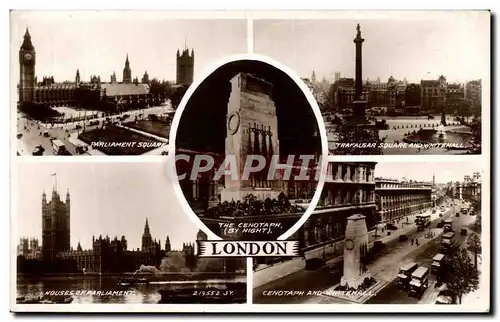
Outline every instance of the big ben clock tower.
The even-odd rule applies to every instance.
[[[28,30],[27,28],[24,36],[24,40],[20,48],[19,53],[20,72],[19,95],[19,103],[28,102],[34,100],[35,81],[35,62],[36,54],[35,49],[31,41],[31,37]]]

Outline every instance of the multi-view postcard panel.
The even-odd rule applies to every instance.
[[[246,258],[198,258],[196,241],[206,239],[206,235],[183,212],[175,195],[167,193],[170,188],[168,177],[158,180],[158,173],[164,173],[163,163],[27,163],[20,164],[16,174],[19,189],[15,206],[17,226],[15,233],[17,252],[16,273],[16,304],[221,304],[246,303]]]
[[[481,275],[481,240],[489,236],[483,236],[481,202],[483,174],[481,167],[469,162],[337,162],[331,161],[328,171],[331,178],[323,188],[320,201],[312,214],[298,232],[301,258],[268,258],[254,261],[253,303],[270,304],[444,304],[474,302],[487,294],[487,289],[478,286]],[[478,268],[476,275],[468,274]]]
[[[286,232],[302,217],[308,206],[304,204],[292,204],[289,200],[312,199],[317,190],[322,154],[321,138],[316,116],[304,93],[287,74],[266,62],[242,60],[223,65],[207,78],[197,87],[179,118],[179,125],[176,137],[175,153],[177,172],[183,179],[178,181],[182,188],[182,193],[202,222],[217,235],[225,239],[262,240],[276,239]],[[221,223],[236,226],[236,230],[228,232]],[[192,189],[192,178],[197,178],[197,190]],[[254,225],[253,222],[264,222],[262,226]]]
[[[17,116],[16,151],[18,155],[154,155],[166,154],[172,117],[188,87],[206,66],[228,55],[246,52],[246,21],[241,19],[174,19],[151,13],[133,15],[129,13],[81,11],[70,14],[63,12],[13,12],[11,21],[12,49],[12,76],[17,86],[13,101]]]
[[[255,21],[255,52],[273,57],[294,69],[301,76],[313,93],[321,109],[328,135],[329,152],[333,155],[438,154],[448,155],[481,154],[481,142],[482,79],[489,68],[489,20],[479,12],[463,15],[451,12],[445,12],[438,15],[409,14],[397,17],[369,15],[365,18],[356,20],[346,15],[336,19],[264,19]],[[471,39],[471,43],[464,40]]]
[[[380,304],[405,304],[396,310],[422,311],[416,304],[450,304],[430,307],[449,312],[489,310],[489,162],[489,114],[490,12],[369,12],[351,17],[348,12],[331,12],[327,15],[256,13],[253,22],[238,14],[172,16],[167,12],[11,12],[11,33],[13,185],[13,307],[15,311],[80,311],[137,311],[117,304],[150,304],[144,310],[170,312],[174,303],[179,311],[249,312],[262,310],[261,304],[275,304],[268,312],[310,311],[315,303],[315,311],[353,311],[351,304],[365,304],[366,311],[377,310]]]

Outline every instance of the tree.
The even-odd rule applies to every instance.
[[[481,254],[481,239],[478,233],[471,233],[467,240],[467,249],[473,253],[474,255],[474,266],[477,271],[477,262],[478,254]]]
[[[459,105],[459,109],[458,113],[460,117],[461,116],[465,123],[468,123],[468,118],[471,114],[472,107],[472,103],[470,99],[464,99],[460,101]]]
[[[476,218],[474,225],[474,230],[479,233],[481,232],[481,214],[479,213],[477,213]]]
[[[51,108],[47,105],[43,103],[31,102],[22,102],[18,107],[19,111],[27,115],[27,116],[36,120],[46,121],[50,121],[54,118],[60,117],[63,114]]]
[[[338,137],[338,143],[352,143],[356,144],[371,143],[373,147],[339,146],[341,145],[336,146],[332,153],[336,155],[378,155],[383,154],[379,144],[384,142],[384,140],[380,139],[378,129],[344,123],[346,124],[339,125],[337,129]]]
[[[482,138],[481,133],[482,129],[481,128],[481,121],[479,120],[474,120],[470,126],[471,126],[471,131],[473,135],[473,140],[474,144],[479,145],[481,145]]]
[[[328,89],[326,93],[324,93],[325,97],[324,102],[323,101],[324,109],[322,110],[329,112],[335,112],[337,109],[335,105],[335,100],[336,84],[332,84]]]
[[[173,109],[177,109],[177,108],[181,101],[189,86],[185,85],[183,85],[175,90],[173,94],[172,94],[170,98],[171,104]]]
[[[163,272],[180,272],[185,268],[186,268],[185,262],[185,258],[184,253],[176,251],[167,254],[167,257],[164,257],[161,262],[160,269]]]
[[[448,254],[445,258],[440,275],[440,279],[446,284],[447,290],[456,295],[458,300],[458,304],[461,304],[462,296],[477,289],[479,284],[479,273],[472,262],[467,249],[454,244],[452,244],[449,249]]]

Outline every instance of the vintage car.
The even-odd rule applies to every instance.
[[[456,304],[456,295],[445,287],[444,289],[439,292],[437,298],[435,302],[435,304]]]

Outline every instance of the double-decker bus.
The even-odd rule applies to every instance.
[[[430,226],[431,222],[431,215],[417,215],[416,222],[417,226],[417,230],[420,231],[424,230],[425,228]]]
[[[453,231],[452,225],[453,221],[452,219],[448,219],[444,221],[444,232],[449,232]]]
[[[442,235],[441,246],[441,252],[443,253],[447,252],[449,248],[453,242],[453,238],[455,235],[455,233],[453,232],[448,232]]]

